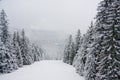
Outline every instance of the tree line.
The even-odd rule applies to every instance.
[[[97,11],[98,10],[95,20],[96,19],[94,23],[91,23],[91,25],[86,33],[87,34],[82,35],[82,37],[79,37],[79,39],[72,40],[72,36],[69,37],[68,43],[65,48],[64,52],[64,56],[63,60],[64,62],[74,66],[75,67],[78,74],[85,77],[85,80],[120,80],[120,0],[102,0],[99,4]],[[75,46],[79,45],[78,46],[78,47]],[[77,41],[78,40],[80,41]],[[80,43],[77,43],[78,42]]]
[[[44,52],[43,52],[42,48],[39,47],[35,44],[30,42],[30,41],[26,35],[24,29],[21,31],[15,31],[12,33],[10,33],[8,28],[9,28],[7,17],[7,16],[4,10],[3,9],[0,13],[0,74],[8,73],[12,73],[10,72],[17,70],[19,68],[24,66],[25,65],[29,65],[35,62],[35,61],[39,61],[42,60]]]

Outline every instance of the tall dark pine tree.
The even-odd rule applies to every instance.
[[[1,40],[5,45],[7,41],[9,36],[8,29],[8,22],[6,18],[7,16],[4,10],[2,10],[0,16],[0,18],[1,22],[0,20],[1,33]]]
[[[95,40],[96,38],[95,47],[94,45],[95,51],[96,51],[94,55],[95,57],[95,66],[94,68],[96,69],[95,76],[94,80],[116,80],[120,80],[120,0],[103,0],[102,2],[101,0],[100,6],[98,8],[98,13],[96,19],[96,36]],[[93,80],[93,79],[88,78],[90,79],[87,80]],[[94,54],[94,51],[93,52]]]

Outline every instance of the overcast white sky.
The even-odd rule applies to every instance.
[[[81,32],[84,33],[90,24],[91,20],[92,21],[96,14],[96,10],[99,2],[101,1],[99,0],[2,0],[2,2],[0,2],[0,9],[5,9],[6,12],[10,21],[10,26],[20,28],[20,27],[24,27],[36,29],[55,30],[61,30],[66,32],[70,32],[74,31],[78,29],[81,29]]]

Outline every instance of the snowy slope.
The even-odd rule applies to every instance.
[[[71,66],[66,64],[61,61],[49,60],[50,61],[47,60],[43,61],[37,62],[32,65],[28,66],[26,66],[12,73],[8,74],[0,75],[0,80],[85,80],[81,77],[76,73],[75,74],[75,69]]]

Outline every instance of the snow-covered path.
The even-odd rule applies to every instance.
[[[12,73],[8,74],[0,75],[0,80],[85,80],[81,77],[76,73],[75,74],[75,69],[71,66],[66,64],[61,61],[49,60],[45,60],[43,61],[37,62],[29,66],[25,66],[22,68]]]

